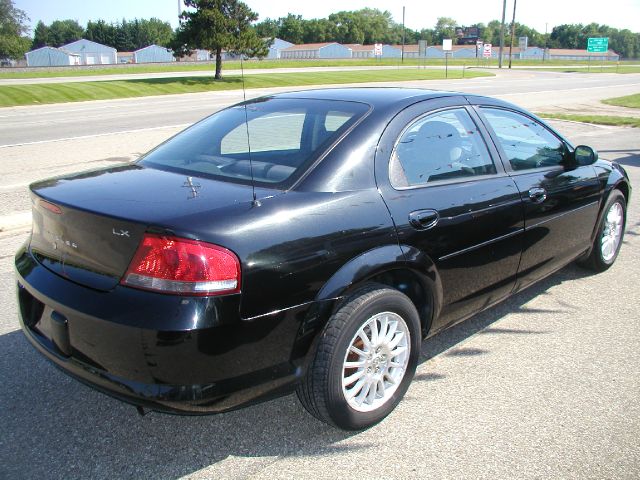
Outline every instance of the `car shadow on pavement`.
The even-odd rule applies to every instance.
[[[599,153],[604,154],[611,153],[615,155],[615,162],[616,162],[624,166],[640,166],[640,149],[625,149],[623,150],[599,150]]]
[[[0,438],[0,478],[138,478],[171,479],[180,477],[210,466],[220,467],[224,475],[242,476],[250,474],[255,469],[275,461],[275,457],[324,455],[358,449],[368,448],[367,444],[346,446],[342,441],[353,435],[326,426],[308,415],[293,395],[237,411],[215,416],[183,417],[154,413],[141,417],[134,408],[95,391],[68,377],[50,364],[35,351],[19,330],[0,336],[3,361],[0,365],[0,420],[2,427]],[[451,349],[474,334],[485,332],[495,334],[538,334],[546,332],[500,328],[493,325],[509,313],[526,312],[526,303],[559,283],[589,275],[587,271],[571,266],[500,304],[425,341],[422,350],[422,362]],[[241,464],[249,470],[243,473],[235,462],[230,473],[221,462],[237,456],[254,459]],[[443,375],[419,372],[416,381],[431,381],[442,379]],[[484,351],[458,350],[451,355],[483,355]]]
[[[542,325],[540,330],[504,328],[491,326],[507,315],[517,313],[541,313],[541,309],[535,309],[525,306],[533,299],[541,295],[546,295],[551,288],[564,282],[578,279],[593,275],[592,271],[570,264],[558,272],[494,306],[423,341],[421,355],[421,364],[445,352],[450,356],[472,356],[485,353],[460,348],[452,349],[467,339],[476,334],[533,335],[548,334]],[[559,304],[566,309],[573,308],[569,303],[558,300]],[[544,313],[555,313],[549,310]]]

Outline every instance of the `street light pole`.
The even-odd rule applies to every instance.
[[[504,44],[504,28],[505,24],[506,6],[506,0],[503,0],[503,8],[501,24],[500,33],[499,56],[499,62],[498,64],[499,68],[502,68],[502,60]]]
[[[515,24],[516,6],[517,0],[514,0],[513,17],[512,16],[511,33],[510,45],[509,56],[509,64],[508,68],[511,69],[512,67],[512,55],[513,45],[515,30]]]
[[[404,63],[404,59],[405,41],[405,6],[403,6],[402,23],[402,46],[401,59],[401,63]]]

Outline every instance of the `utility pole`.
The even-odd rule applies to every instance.
[[[512,54],[514,38],[515,30],[515,24],[516,6],[517,0],[514,0],[513,14],[511,28],[510,50],[509,51],[509,64],[508,68],[511,69],[512,67]]]
[[[504,28],[505,24],[506,6],[506,0],[503,0],[503,8],[501,24],[500,32],[499,55],[499,65],[498,63],[499,68],[502,68],[503,53],[504,43]]]
[[[401,63],[404,63],[404,59],[405,41],[405,6],[403,6],[402,23],[402,44],[401,59]]]

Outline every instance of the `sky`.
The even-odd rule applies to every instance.
[[[405,25],[412,29],[433,28],[438,17],[451,17],[461,25],[469,25],[480,22],[485,23],[501,17],[503,0],[459,0],[455,1],[431,0],[385,0],[329,0],[293,2],[289,0],[244,0],[248,6],[259,14],[260,20],[285,16],[289,13],[301,15],[306,19],[327,17],[331,13],[344,10],[355,10],[367,7],[390,11],[398,23],[402,23],[402,6],[406,6]],[[634,32],[640,32],[640,0],[517,0],[516,21],[544,33],[546,27],[550,33],[553,26],[568,23],[598,23],[621,29],[626,27]],[[109,22],[125,19],[156,17],[169,22],[176,28],[179,0],[13,0],[16,7],[25,11],[30,18],[32,27],[40,20],[48,24],[57,19],[76,19],[84,27],[88,20],[104,19]],[[507,23],[511,20],[514,0],[507,0]]]

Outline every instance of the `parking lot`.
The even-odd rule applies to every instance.
[[[27,237],[23,229],[0,233],[0,299],[4,307],[0,315],[0,426],[0,478],[345,478],[594,478],[640,479],[640,292],[640,216],[636,198],[640,191],[640,132],[635,129],[558,122],[552,123],[576,144],[589,144],[599,150],[602,158],[618,160],[628,170],[635,191],[629,209],[624,245],[615,266],[598,276],[573,264],[512,298],[424,342],[416,378],[400,406],[381,424],[362,433],[344,433],[326,426],[306,413],[294,395],[220,416],[180,417],[154,413],[141,417],[134,408],[89,389],[56,370],[31,347],[18,329],[12,254]],[[95,165],[109,164],[110,158],[94,158]],[[10,187],[11,201],[22,198]],[[80,159],[82,152],[74,151],[69,156]],[[49,155],[63,157],[55,148]],[[145,148],[136,144],[129,149]]]

